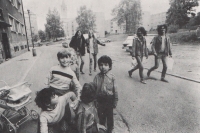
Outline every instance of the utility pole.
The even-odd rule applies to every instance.
[[[30,25],[31,39],[33,48],[32,49],[33,56],[36,56],[36,49],[34,49],[34,44],[32,34],[32,29],[30,17],[30,10],[26,10],[28,11],[29,21]]]

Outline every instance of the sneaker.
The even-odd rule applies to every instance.
[[[129,71],[128,70],[129,77],[132,77],[132,73]]]
[[[145,84],[147,83],[143,80],[139,81],[144,84]]]
[[[167,80],[163,78],[161,78],[161,81],[168,83],[169,83],[168,80]]]
[[[96,69],[94,69],[94,72],[96,72]]]
[[[89,73],[90,76],[92,76],[92,73]]]

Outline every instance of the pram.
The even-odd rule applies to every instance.
[[[7,83],[4,81],[0,80],[1,83],[2,81],[5,85],[4,87],[0,88],[0,132],[3,132],[7,131],[11,133],[17,133],[17,130],[21,124],[22,124],[31,118],[34,120],[37,120],[39,116],[37,112],[34,110],[30,110],[25,106],[32,102],[31,98],[31,94],[32,92],[30,89],[31,84],[28,84],[28,82],[23,82],[18,84],[11,87],[9,87]],[[20,116],[18,121],[14,123],[11,122],[11,119],[16,119],[15,116]]]

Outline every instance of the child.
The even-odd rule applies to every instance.
[[[114,77],[110,72],[110,71],[112,68],[112,61],[110,57],[105,55],[103,56],[101,56],[98,60],[98,64],[100,71],[100,73],[95,76],[94,81],[93,81],[96,87],[97,100],[98,106],[97,111],[98,109],[98,114],[100,122],[100,124],[105,125],[106,125],[106,118],[107,120],[107,125],[108,133],[112,133],[113,128],[114,124],[113,115],[113,109],[116,108],[118,99],[118,95],[117,91],[116,84]]]
[[[74,49],[72,48],[67,48],[67,50],[69,50],[71,54],[71,62],[70,67],[74,72],[76,74],[78,81],[79,79],[79,70],[77,56]]]
[[[50,132],[50,130],[54,133],[56,132],[61,133],[69,131],[69,126],[66,124],[69,124],[71,122],[72,114],[70,114],[70,109],[69,111],[67,107],[66,109],[67,104],[70,104],[72,100],[73,101],[78,100],[73,92],[66,93],[65,95],[59,97],[55,94],[55,90],[52,88],[45,88],[38,92],[37,92],[35,100],[37,106],[41,108],[42,110],[41,115],[40,113],[39,129],[38,133],[46,133]]]
[[[78,133],[105,133],[106,128],[97,123],[99,123],[99,121],[98,116],[94,101],[96,97],[96,93],[94,84],[92,83],[85,83],[82,90],[81,101],[77,111],[77,121]]]
[[[55,93],[60,96],[63,95],[68,92],[71,91],[75,92],[76,95],[79,100],[81,88],[81,86],[75,74],[71,69],[70,67],[71,61],[71,54],[68,50],[64,49],[57,53],[57,57],[60,64],[56,66],[54,66],[50,69],[49,86],[55,89]],[[72,81],[75,85],[75,90],[70,90],[70,85]]]

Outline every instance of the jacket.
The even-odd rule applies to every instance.
[[[154,38],[152,44],[152,52],[155,54],[159,54],[161,49],[162,41],[162,39],[160,35],[159,35],[155,37]],[[171,55],[172,55],[171,48],[170,40],[168,36],[166,36],[165,41],[165,48],[164,53],[166,56]]]
[[[147,47],[146,43],[146,40],[143,36],[143,41],[140,41],[138,37],[136,37],[133,39],[132,48],[132,57],[139,56],[143,56],[144,53],[147,58],[148,55]]]
[[[103,46],[105,46],[105,45],[100,43],[95,37],[93,40],[93,44],[94,54],[97,54],[98,52],[98,44],[99,44]],[[91,47],[92,47],[90,44],[89,38],[87,39],[86,40],[87,48],[87,52],[90,53],[90,50],[89,52],[90,48]]]
[[[75,36],[73,36],[70,43],[69,42],[69,46],[73,48],[77,53],[78,50],[83,57],[85,55],[85,51],[86,41],[84,37],[83,36],[81,37],[82,41],[82,45],[80,47],[78,40]]]

